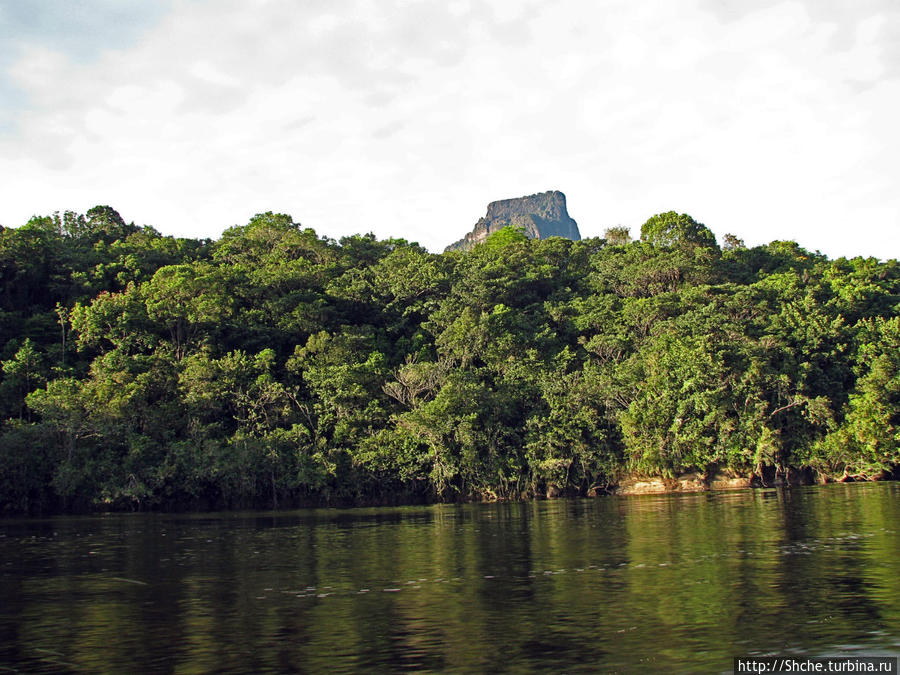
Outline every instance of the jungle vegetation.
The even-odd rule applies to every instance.
[[[895,260],[829,258],[786,240],[752,248],[728,234],[721,248],[712,232],[689,216],[672,212],[650,217],[636,241],[620,226],[603,238],[530,240],[517,230],[501,230],[470,251],[433,254],[409,241],[358,235],[334,241],[271,211],[225,231],[217,241],[176,238],[126,222],[108,205],[80,214],[58,212],[0,232],[0,513],[133,509],[199,509],[521,498],[552,493],[588,494],[630,475],[670,476],[689,471],[727,470],[742,475],[803,468],[828,478],[874,478],[897,469],[900,459],[900,268]]]

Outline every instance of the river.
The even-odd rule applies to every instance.
[[[593,672],[731,672],[733,657],[741,655],[897,655],[900,643],[900,483],[876,483],[690,494],[419,507],[206,514],[140,514],[0,520],[0,672],[457,672],[462,673]]]

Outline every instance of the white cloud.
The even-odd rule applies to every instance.
[[[329,237],[363,231],[418,240],[435,251],[464,234],[484,211],[487,201],[561,188],[586,237],[621,222],[634,230],[654,212],[672,209],[689,212],[721,235],[730,230],[754,244],[787,237],[834,255],[869,254],[900,257],[897,137],[892,117],[900,102],[900,53],[893,46],[900,14],[877,0],[848,11],[843,4],[772,2],[748,12],[746,4],[706,6],[687,0],[672,3],[358,2],[180,3],[126,48],[104,51],[86,60],[34,40],[7,64],[7,78],[25,94],[11,133],[0,137],[0,223],[18,225],[34,213],[110,203],[128,218],[183,235],[212,236],[262,210],[284,211]]]

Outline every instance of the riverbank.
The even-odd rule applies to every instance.
[[[499,497],[493,494],[441,497],[422,491],[410,490],[368,495],[301,497],[280,500],[275,506],[269,501],[229,501],[213,498],[178,499],[166,502],[125,501],[86,503],[82,501],[61,502],[53,508],[16,512],[0,513],[0,518],[28,516],[81,515],[140,512],[183,513],[236,512],[250,510],[267,510],[274,513],[302,509],[329,508],[368,508],[418,506],[452,503],[456,504],[541,501],[568,498],[598,498],[610,496],[634,496],[790,487],[856,482],[887,482],[900,480],[900,466],[873,476],[847,475],[829,476],[808,468],[797,469],[790,467],[782,471],[770,466],[759,471],[743,474],[731,470],[715,468],[706,472],[686,472],[669,477],[628,474],[614,482],[599,484],[580,490],[563,490],[554,486],[521,492],[517,497]]]
[[[884,471],[874,476],[855,476],[846,474],[836,477],[826,475],[809,468],[796,469],[791,466],[781,472],[774,467],[765,467],[762,471],[743,475],[729,470],[716,470],[705,474],[700,472],[689,472],[670,477],[633,475],[623,478],[615,485],[600,489],[594,489],[596,494],[632,495],[743,489],[800,486],[831,483],[891,481],[900,479],[900,467],[895,466],[891,472]]]

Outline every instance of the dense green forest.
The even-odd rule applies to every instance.
[[[0,513],[110,509],[281,507],[295,505],[518,498],[547,494],[594,494],[629,476],[671,476],[690,471],[766,476],[801,468],[822,478],[873,478],[896,472],[900,459],[900,274],[896,260],[830,259],[785,240],[752,249],[728,234],[721,248],[706,226],[672,212],[651,217],[633,242],[624,227],[608,230],[605,238],[529,240],[517,230],[501,230],[470,251],[435,254],[401,239],[379,240],[369,235],[329,240],[279,214],[263,213],[212,241],[173,238],[126,222],[110,207],[34,218],[21,228],[0,228]]]

